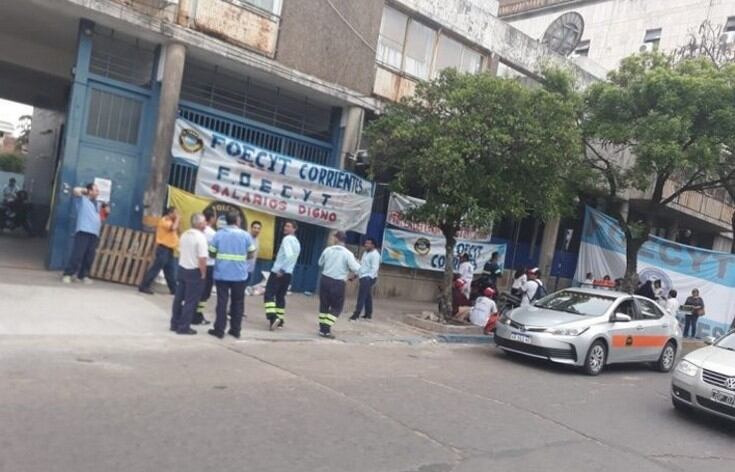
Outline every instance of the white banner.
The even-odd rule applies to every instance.
[[[399,194],[392,193],[389,202],[386,226],[384,231],[382,261],[387,264],[410,268],[438,271],[443,271],[446,263],[446,242],[439,228],[428,224],[408,221],[404,216],[404,212],[424,204],[423,200]],[[467,228],[458,231],[453,265],[456,272],[459,264],[459,255],[468,253],[477,273],[482,272],[483,267],[490,259],[493,252],[499,252],[498,264],[503,267],[506,250],[506,244],[490,244],[490,231],[479,231]]]
[[[225,136],[182,119],[178,119],[172,147],[172,156],[199,166],[195,190],[196,194],[287,218],[342,231],[351,230],[365,234],[372,208],[374,190],[373,183],[348,172],[304,161],[269,151]]]
[[[705,316],[699,319],[698,333],[703,336],[721,334],[727,331],[735,313],[735,256],[728,254],[684,245],[652,236],[641,248],[638,257],[639,276],[641,280],[660,280],[666,293],[671,289],[676,290],[679,302],[683,304],[693,289],[698,288],[705,304]],[[593,274],[593,278],[600,279],[607,275],[614,279],[623,277],[625,269],[625,243],[624,234],[614,219],[592,208],[587,208],[575,279],[580,283],[588,272]]]
[[[415,233],[401,230],[385,228],[383,242],[382,263],[404,267],[438,271],[443,271],[446,263],[445,240],[442,236]],[[498,263],[502,268],[504,260],[506,244],[493,244],[486,242],[463,240],[458,240],[454,250],[453,270],[457,271],[459,264],[459,255],[468,253],[477,273],[480,273],[485,265],[490,259],[493,252],[498,252],[499,256]]]

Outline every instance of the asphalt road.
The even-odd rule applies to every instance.
[[[0,472],[158,471],[356,471],[435,472],[458,471],[730,471],[735,470],[735,425],[679,414],[672,409],[668,393],[669,377],[642,366],[616,367],[593,379],[540,362],[512,359],[490,347],[387,343],[218,341],[205,336],[184,339],[170,335],[152,336],[2,336],[0,344]]]

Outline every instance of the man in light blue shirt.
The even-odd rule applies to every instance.
[[[230,211],[225,218],[227,226],[217,231],[209,247],[209,252],[215,259],[213,277],[217,294],[216,319],[213,328],[207,333],[220,339],[224,337],[227,325],[228,303],[230,318],[230,329],[226,332],[236,338],[240,339],[242,319],[244,312],[244,302],[246,282],[249,275],[249,267],[254,256],[255,247],[251,234],[240,228],[241,216],[237,211]]]
[[[356,274],[360,271],[361,267],[352,253],[345,246],[346,234],[340,231],[334,235],[335,245],[326,248],[322,253],[319,260],[319,264],[321,271],[319,294],[320,300],[319,316],[320,336],[333,339],[335,335],[331,334],[331,328],[341,314],[344,304],[346,280],[351,273]]]
[[[359,281],[357,304],[350,321],[355,321],[359,319],[364,307],[365,312],[364,319],[368,320],[372,319],[373,306],[372,301],[372,289],[377,280],[380,264],[380,252],[377,248],[377,244],[374,238],[368,237],[364,243],[364,247],[365,251],[362,256],[360,262],[360,269],[358,273]]]
[[[76,273],[77,279],[87,284],[92,283],[88,276],[94,259],[101,229],[101,220],[96,198],[99,194],[99,189],[94,183],[90,183],[83,187],[76,187],[72,190],[76,214],[76,222],[72,252],[62,277],[63,283],[71,283],[71,277]]]
[[[270,323],[270,331],[284,326],[285,318],[286,296],[301,249],[300,243],[295,234],[298,228],[297,224],[292,221],[285,221],[283,229],[284,235],[274,263],[267,281],[264,296],[264,304],[265,314]]]

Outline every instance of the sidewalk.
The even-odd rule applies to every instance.
[[[3,314],[0,318],[0,336],[117,336],[177,336],[168,331],[172,296],[160,293],[149,295],[140,293],[133,287],[99,281],[89,286],[79,283],[61,284],[59,272],[50,272],[29,263],[16,268],[5,265],[0,270],[0,300],[5,300]],[[431,341],[433,336],[401,323],[400,318],[406,313],[419,313],[423,310],[431,309],[433,305],[395,300],[376,300],[373,321],[348,322],[355,300],[347,300],[345,310],[335,326],[336,342],[365,343],[399,342],[412,344]],[[318,337],[318,297],[293,294],[288,297],[285,328],[270,333],[263,311],[262,296],[247,297],[242,339],[238,341],[228,337],[226,342],[270,341],[313,342],[335,342]],[[208,320],[213,321],[216,295],[212,295],[205,314]],[[198,338],[211,338],[205,334],[209,326],[195,326],[199,334]]]

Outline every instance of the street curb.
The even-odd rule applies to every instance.
[[[435,336],[436,341],[441,343],[462,344],[492,344],[494,340],[493,335],[470,335],[448,334],[443,334]]]

